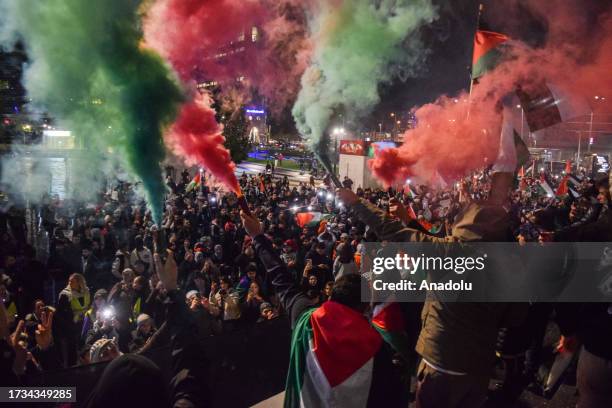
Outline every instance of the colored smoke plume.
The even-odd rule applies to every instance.
[[[406,1],[398,0],[373,3],[368,0],[320,1],[314,4],[309,22],[310,38],[313,48],[310,63],[301,79],[301,89],[293,109],[293,115],[298,129],[316,154],[323,158],[327,153],[328,138],[326,131],[335,112],[342,110],[348,115],[358,118],[367,114],[379,101],[378,85],[392,80],[392,64],[402,64],[407,73],[417,68],[421,61],[424,48],[417,31],[422,25],[432,21],[436,16],[435,8],[429,0]]]
[[[9,45],[18,38],[24,43],[29,60],[23,82],[34,108],[46,110],[64,126],[82,138],[85,149],[80,153],[89,159],[74,161],[83,164],[74,173],[91,175],[92,180],[100,170],[99,166],[110,149],[114,152],[133,177],[142,181],[146,198],[156,222],[161,220],[163,199],[166,190],[160,165],[165,155],[161,132],[173,121],[182,98],[182,92],[170,71],[157,54],[141,47],[143,37],[140,27],[140,0],[47,0],[43,2],[32,0],[9,0],[2,3],[3,43]]]
[[[210,99],[208,95],[197,94],[192,101],[184,105],[181,109],[176,123],[172,125],[167,137],[168,143],[176,154],[184,158],[187,165],[202,165],[220,181],[234,192],[239,192],[239,185],[235,173],[235,165],[231,159],[230,153],[223,145],[225,140],[222,134],[222,127],[216,122],[215,113],[210,107]]]
[[[193,80],[213,80],[220,85],[222,99],[235,98],[245,101],[255,94],[266,98],[266,102],[277,114],[294,99],[299,87],[299,78],[306,66],[306,57],[309,49],[306,37],[303,5],[309,2],[264,0],[226,0],[212,1],[190,0],[158,0],[146,11],[145,34],[147,43],[167,59],[185,82]]]

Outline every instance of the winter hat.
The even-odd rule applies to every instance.
[[[102,338],[93,343],[90,349],[90,359],[91,363],[96,363],[100,361],[101,355],[103,350],[108,347],[111,343],[116,345],[114,339]]]
[[[147,315],[149,314],[141,313],[137,318],[136,323],[138,327],[147,322],[152,320],[151,316]]]
[[[199,292],[196,290],[191,290],[186,293],[186,300],[189,300],[194,297],[197,296]]]
[[[94,299],[100,298],[107,299],[108,293],[109,292],[105,289],[100,289],[96,291],[94,295]]]

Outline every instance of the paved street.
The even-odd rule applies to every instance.
[[[281,178],[285,176],[288,176],[291,186],[297,186],[300,182],[304,182],[308,183],[310,179],[310,174],[306,173],[302,174],[298,171],[281,168],[277,168],[275,172],[275,178]],[[236,175],[240,176],[244,173],[251,174],[257,174],[265,172],[265,166],[261,164],[248,162],[242,162],[237,165]]]

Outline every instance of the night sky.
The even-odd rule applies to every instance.
[[[450,1],[434,0],[440,9],[440,18],[432,25],[423,29],[422,33],[429,53],[419,77],[404,81],[398,80],[381,87],[381,102],[370,117],[360,121],[364,128],[375,129],[380,120],[388,120],[389,112],[408,112],[411,108],[433,101],[442,94],[453,95],[464,89],[469,89],[472,52],[472,45],[477,23],[478,5],[482,2],[485,7],[481,22],[482,28],[501,32],[535,46],[544,43],[546,36],[546,24],[531,13],[516,0],[454,0]],[[591,21],[612,6],[612,0],[576,0],[588,11],[587,18]]]

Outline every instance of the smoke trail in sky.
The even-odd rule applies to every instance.
[[[110,149],[119,156],[122,162],[136,178],[142,181],[146,197],[155,221],[160,222],[165,187],[160,166],[165,154],[161,133],[174,119],[183,97],[181,89],[169,69],[155,52],[142,46],[143,35],[140,26],[140,9],[142,0],[47,0],[42,2],[33,0],[5,0],[3,5],[4,17],[6,23],[4,37],[6,42],[9,27],[15,36],[24,42],[30,62],[24,74],[24,84],[34,105],[46,110],[83,140],[90,160],[82,171],[92,173]]]
[[[335,112],[342,110],[348,115],[359,117],[367,114],[379,101],[379,85],[392,79],[392,65],[402,64],[406,72],[413,71],[421,62],[424,48],[417,32],[420,27],[436,18],[436,9],[429,0],[391,0],[376,2],[365,0],[321,1],[314,3],[309,22],[310,35],[313,48],[310,64],[301,78],[301,89],[293,109],[293,115],[299,131],[308,141],[315,153],[326,153],[326,131]]]
[[[222,134],[222,127],[216,122],[215,113],[210,107],[210,100],[208,95],[198,95],[193,100],[182,107],[178,120],[171,128],[167,137],[168,143],[176,154],[185,159],[188,165],[200,165],[205,167],[221,182],[233,192],[239,192],[239,185],[235,173],[235,165],[231,159],[230,153],[223,145],[225,140]]]

